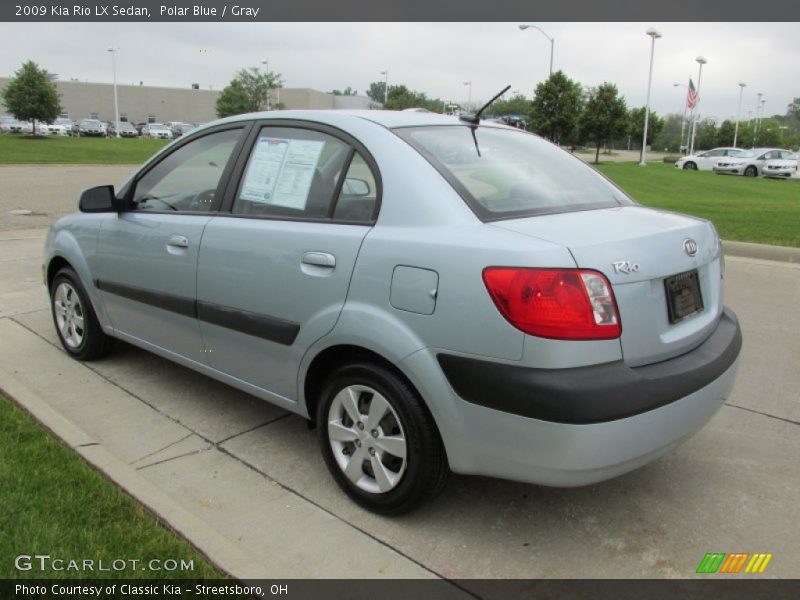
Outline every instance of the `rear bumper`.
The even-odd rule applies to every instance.
[[[542,388],[529,388],[526,397],[530,404],[559,411],[558,403],[577,398],[570,411],[571,419],[582,414],[583,423],[558,422],[529,417],[462,399],[438,372],[440,383],[435,381],[433,370],[428,366],[428,386],[421,386],[426,397],[432,393],[438,404],[433,410],[444,439],[451,467],[457,473],[484,475],[544,485],[563,487],[586,485],[612,478],[643,466],[679,445],[705,425],[729,397],[737,374],[741,334],[734,314],[726,310],[715,333],[703,344],[686,355],[654,365],[630,369],[616,363],[607,367],[617,380],[602,386],[581,374],[571,387],[568,375],[583,369],[562,369],[562,383],[556,388],[560,396],[558,401],[542,401]],[[493,369],[488,382],[493,390],[491,403],[495,405],[508,391],[502,387],[509,382],[504,371],[508,364],[490,363]],[[660,406],[651,405],[650,393],[663,394],[658,388],[665,386],[671,390],[671,397],[660,396]],[[419,353],[412,358],[417,367],[423,370],[425,360]],[[470,396],[475,393],[462,389],[461,393]],[[517,373],[510,381],[519,382]],[[635,407],[626,411],[624,405]]]
[[[570,424],[591,424],[623,419],[664,406],[699,390],[714,381],[734,363],[741,348],[742,340],[739,325],[734,313],[726,308],[715,330],[707,340],[689,353],[656,364],[631,368],[622,361],[569,369],[535,369],[444,354],[438,356],[439,363],[449,383],[459,396],[468,402],[496,410],[543,421]]]

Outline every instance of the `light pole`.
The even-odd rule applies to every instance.
[[[119,48],[110,46],[106,50],[111,53],[112,59],[113,85],[115,116],[115,135],[118,139],[120,137],[119,128],[119,116],[118,99],[117,86],[116,71],[115,56]]]
[[[702,71],[703,65],[707,63],[707,60],[701,56],[697,56],[696,61],[699,65],[698,79],[696,91],[697,101],[695,105],[692,109],[692,124],[690,146],[689,151],[689,155],[692,155],[694,150],[694,144],[696,133],[696,121],[694,117],[695,113],[695,109],[700,100],[700,90]]]
[[[663,36],[656,29],[651,27],[646,32],[647,35],[651,37],[651,46],[650,61],[647,92],[646,98],[645,117],[643,137],[639,166],[646,166],[645,157],[646,159],[646,146],[649,118],[649,107],[652,77],[654,54],[654,50],[655,40]]]
[[[267,77],[266,105],[266,110],[269,111],[270,109],[270,97],[269,74],[269,62],[267,58],[262,59],[261,63],[264,67],[265,73]]]
[[[739,81],[738,85],[740,88],[740,92],[736,119],[734,140],[733,143],[733,147],[736,148],[737,146],[738,133],[743,94],[743,91],[747,84]]]
[[[548,39],[550,43],[550,54],[549,75],[552,76],[553,70],[554,38],[550,36],[539,27],[537,25],[527,24],[521,24],[518,26],[520,30],[525,30],[531,28],[537,30],[544,35],[544,37]]]
[[[383,71],[379,73],[385,76],[384,100],[384,110],[386,107],[386,105],[388,101],[388,69]]]
[[[683,102],[683,114],[681,124],[681,129],[679,145],[679,152],[683,152],[684,146],[683,142],[685,127],[687,106],[688,104],[687,99],[688,98],[684,97]],[[674,83],[672,87],[681,87],[687,89],[687,95],[688,93],[688,86],[680,83]]]
[[[763,93],[757,93],[758,100],[757,101],[755,110],[756,120],[753,131],[753,147],[755,147],[759,131],[760,123],[760,113],[762,105],[762,99]]]
[[[469,113],[471,109],[471,99],[472,83],[471,81],[467,81],[462,84],[469,87],[468,88],[468,97],[467,112]]]
[[[762,98],[759,103],[759,107],[757,123],[757,134],[760,138],[761,128],[761,123],[764,113],[764,106],[766,102],[766,98]]]

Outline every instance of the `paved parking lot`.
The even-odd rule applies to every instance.
[[[800,513],[800,326],[800,265],[729,257],[726,271],[728,303],[739,314],[745,339],[738,382],[732,397],[705,429],[671,454],[632,474],[596,486],[560,490],[475,477],[453,476],[438,499],[410,515],[392,520],[367,513],[348,501],[326,473],[314,435],[304,421],[221,384],[122,343],[109,359],[88,365],[72,361],[58,348],[39,274],[43,229],[19,229],[30,221],[9,221],[4,207],[36,194],[50,218],[67,207],[59,170],[43,168],[18,197],[3,189],[0,223],[0,388],[27,406],[78,451],[138,496],[227,570],[240,577],[431,577],[460,578],[611,577],[691,577],[706,552],[773,552],[766,577],[800,577],[800,541],[796,533]],[[125,169],[69,167],[90,183],[122,180]]]

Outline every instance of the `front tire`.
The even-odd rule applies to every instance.
[[[686,170],[697,170],[697,166],[696,163],[692,162],[688,162],[684,164],[683,169]]]
[[[444,447],[432,417],[416,391],[400,376],[386,367],[370,362],[360,362],[339,368],[329,379],[323,390],[316,417],[319,442],[326,465],[339,486],[358,504],[379,514],[394,515],[408,512],[434,496],[442,487],[449,472]]]
[[[51,298],[51,311],[56,331],[63,348],[74,358],[84,361],[91,361],[107,355],[113,347],[114,339],[103,332],[88,296],[76,273],[70,267],[63,267],[55,276],[50,286]]]
[[[743,173],[745,177],[756,177],[758,174],[757,168],[751,165],[747,167]]]

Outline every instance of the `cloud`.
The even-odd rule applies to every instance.
[[[371,82],[383,79],[379,72],[388,68],[391,83],[402,83],[442,99],[464,101],[468,95],[464,81],[472,81],[472,100],[487,99],[507,84],[530,96],[537,82],[548,75],[550,43],[536,30],[519,31],[516,23],[117,23],[41,23],[1,23],[0,30],[4,51],[0,57],[0,74],[10,74],[29,58],[65,79],[111,81],[110,55],[104,50],[111,43],[122,48],[117,56],[118,81],[187,88],[193,83],[219,90],[243,66],[259,66],[267,58],[271,69],[281,73],[287,87],[309,87],[325,91],[351,86],[363,93]],[[766,97],[766,114],[783,113],[791,99],[800,94],[793,75],[800,60],[800,37],[796,23],[538,23],[554,40],[554,66],[588,87],[607,81],[616,83],[631,107],[645,104],[650,41],[644,32],[652,24],[664,35],[656,43],[651,105],[659,113],[682,111],[684,91],[672,84],[697,77],[695,57],[702,54],[710,61],[703,69],[700,112],[726,119],[736,114],[740,81],[748,82],[743,103],[743,118],[755,105],[757,91]]]

